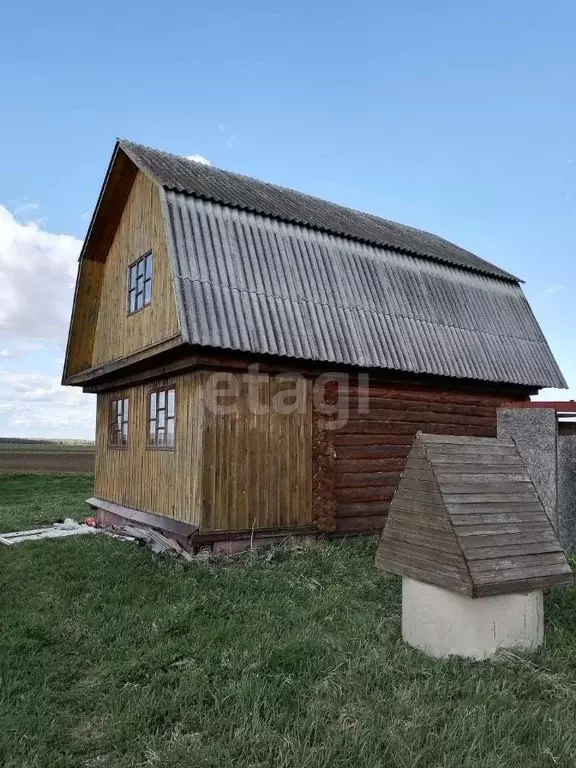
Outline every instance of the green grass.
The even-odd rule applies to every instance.
[[[436,662],[401,643],[399,580],[373,568],[375,541],[368,539],[279,549],[191,566],[103,536],[22,545],[0,551],[0,764],[5,768],[51,767],[126,768],[191,766],[217,768],[470,768],[535,768],[576,765],[576,589],[556,590],[547,595],[547,645],[529,658],[509,656],[495,663]],[[80,510],[90,488],[86,478],[42,478],[0,477],[0,518],[23,524]]]
[[[79,521],[92,513],[84,501],[93,495],[93,477],[89,475],[70,476],[34,473],[36,474],[14,474],[0,475],[0,533],[42,527],[69,516]],[[0,556],[5,553],[0,550]]]

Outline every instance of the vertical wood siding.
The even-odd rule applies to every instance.
[[[95,366],[127,356],[175,336],[179,331],[178,321],[159,193],[156,187],[146,176],[139,172],[132,187],[111,247],[108,253],[101,282],[100,301],[95,330],[91,365]],[[151,249],[153,254],[152,300],[150,305],[131,315],[127,315],[128,277],[128,266]]]
[[[382,528],[396,486],[398,482],[414,437],[418,430],[436,434],[496,437],[496,409],[508,404],[512,405],[528,399],[528,396],[466,391],[458,388],[439,390],[407,386],[403,387],[373,384],[366,391],[354,386],[349,389],[349,420],[330,437],[335,453],[334,471],[335,519],[337,533],[359,532]],[[368,413],[360,413],[359,398],[363,396],[368,398]],[[315,502],[322,498],[322,488],[314,488]]]
[[[213,381],[208,371],[177,376],[98,395],[95,493],[97,497],[126,506],[198,524],[202,532],[242,530],[311,523],[311,382],[303,379],[278,380],[265,375],[218,373],[218,380],[235,388],[237,408],[230,414],[215,412],[209,405],[206,391]],[[176,386],[176,437],[174,450],[151,450],[146,447],[148,393],[159,386]],[[127,449],[108,447],[108,429],[111,400],[129,397],[129,440]],[[278,413],[272,405],[287,390],[295,395],[296,408],[290,413]],[[249,384],[257,385],[263,413],[252,412],[248,405]]]
[[[92,364],[95,331],[97,323],[102,281],[105,265],[101,262],[88,259],[84,259],[79,266],[78,289],[71,324],[70,338],[66,361],[65,370],[66,375],[73,375],[90,368]]]
[[[241,530],[311,523],[311,399],[308,393],[312,383],[301,378],[288,382],[261,375],[219,373],[218,377],[239,393],[237,400],[239,407],[236,412],[228,415],[216,414],[204,408],[203,465],[203,498],[202,531]],[[298,403],[295,412],[283,414],[274,411],[273,400],[287,390],[295,393]],[[265,412],[261,414],[252,413],[248,406],[248,384],[250,380],[259,387],[259,400]]]
[[[199,478],[202,418],[199,374],[188,374],[147,385],[136,386],[104,394],[98,396],[95,479],[95,495],[100,498],[133,508],[194,523],[199,524]],[[174,450],[156,450],[147,448],[148,397],[150,390],[161,385],[176,386],[176,433]],[[108,429],[111,400],[124,397],[129,398],[129,435],[127,448],[108,448]]]

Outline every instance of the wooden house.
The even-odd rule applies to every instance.
[[[416,431],[449,435],[496,436],[496,408],[522,403],[540,388],[566,385],[516,277],[440,237],[286,189],[121,140],[116,145],[81,254],[62,383],[97,394],[95,496],[91,501],[105,517],[137,518],[192,538],[197,543],[323,531],[337,535],[381,529]]]

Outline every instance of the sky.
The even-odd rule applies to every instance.
[[[391,2],[370,0],[274,3],[261,1],[204,3],[178,0],[163,4],[146,0],[87,3],[34,1],[4,4],[0,29],[0,356],[0,436],[93,437],[95,400],[78,389],[59,386],[78,255],[117,136],[183,155],[200,155],[216,166],[251,175],[442,235],[526,280],[524,289],[572,390],[542,392],[544,397],[576,397],[576,361],[573,352],[576,324],[576,96],[576,5],[566,0],[548,2]]]

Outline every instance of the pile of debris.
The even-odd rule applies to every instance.
[[[10,546],[29,541],[65,538],[78,535],[94,533],[98,530],[92,525],[86,523],[80,524],[70,518],[66,518],[62,522],[58,522],[49,527],[9,533],[0,534],[0,544],[2,544]]]
[[[128,540],[135,540],[142,546],[149,546],[153,552],[160,554],[165,553],[179,556],[188,561],[194,560],[193,555],[174,539],[165,536],[152,528],[143,528],[127,525],[120,528],[115,528],[101,529],[110,535]]]
[[[86,519],[83,523],[78,523],[69,517],[48,527],[22,531],[0,534],[0,543],[9,546],[31,541],[66,538],[84,534],[99,533],[123,540],[136,542],[141,546],[149,546],[153,552],[160,554],[165,553],[181,557],[187,561],[193,561],[193,555],[189,552],[177,541],[173,538],[168,537],[151,528],[131,525],[121,526],[108,526],[98,527],[95,519],[91,517]]]

